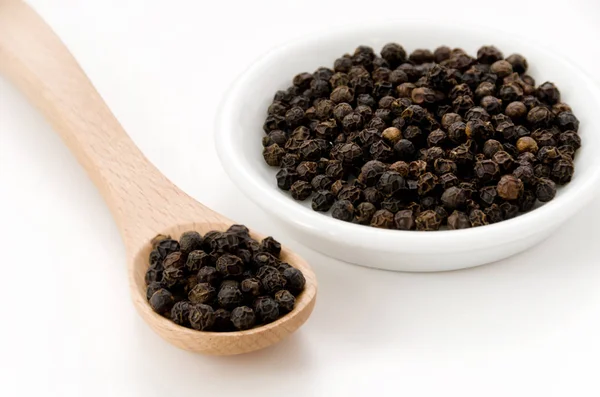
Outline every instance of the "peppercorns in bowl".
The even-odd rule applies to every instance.
[[[600,128],[595,114],[600,108],[599,90],[583,72],[555,53],[514,36],[486,29],[448,26],[444,23],[399,22],[356,29],[342,29],[285,45],[261,58],[235,84],[222,105],[217,132],[217,147],[225,169],[244,193],[283,224],[302,242],[328,255],[356,264],[395,270],[426,271],[459,269],[498,260],[519,252],[544,239],[593,197],[599,177],[599,160],[592,149],[600,143],[594,130]]]

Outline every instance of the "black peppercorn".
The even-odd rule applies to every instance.
[[[275,301],[278,305],[280,314],[288,313],[292,311],[295,305],[296,300],[294,296],[290,292],[286,290],[279,290],[274,296]]]
[[[499,90],[497,96],[502,100],[507,103],[516,101],[520,101],[523,97],[523,90],[518,84],[514,83],[509,83],[501,86]]]
[[[523,195],[519,198],[518,203],[520,212],[526,212],[532,210],[535,205],[537,199],[535,194],[533,191],[529,190],[524,190]]]
[[[278,303],[272,298],[268,296],[263,296],[256,299],[254,303],[254,311],[259,320],[264,324],[270,323],[278,319],[280,315]]]
[[[256,323],[256,317],[254,311],[250,308],[246,306],[235,307],[231,313],[231,321],[235,328],[239,330],[246,330],[252,328]]]
[[[502,172],[508,172],[512,170],[516,164],[512,156],[505,151],[501,150],[496,152],[492,157],[492,159],[499,167]]]
[[[559,135],[559,143],[562,145],[569,145],[575,150],[579,149],[581,146],[581,140],[579,136],[576,132],[572,131],[565,131]]]
[[[536,95],[541,101],[550,105],[560,102],[560,92],[554,84],[550,82],[545,82],[536,89]]]
[[[461,208],[465,205],[468,198],[467,192],[463,189],[459,187],[454,186],[445,190],[441,197],[442,202],[447,208],[452,210]]]
[[[536,196],[539,201],[543,202],[547,202],[551,200],[555,197],[556,193],[556,187],[555,183],[551,180],[546,178],[539,178],[536,184],[535,191]]]
[[[389,229],[393,224],[394,215],[392,212],[385,209],[381,209],[376,211],[373,215],[371,221],[370,226],[378,228]]]
[[[518,54],[512,54],[506,58],[506,61],[510,63],[512,65],[513,71],[518,72],[516,73],[522,74],[526,72],[528,68],[528,64],[527,61],[522,55]]]
[[[420,213],[416,218],[415,222],[417,230],[427,231],[431,231],[438,230],[441,224],[441,220],[436,212],[432,210],[427,210]]]
[[[533,166],[530,164],[524,164],[526,165],[521,165],[516,168],[513,172],[513,175],[521,180],[523,183],[528,184],[533,183],[535,179],[535,174]]]
[[[574,167],[573,162],[569,159],[558,159],[554,164],[551,173],[551,179],[560,185],[563,185],[571,181],[574,171]]]
[[[319,175],[316,175],[311,181],[311,185],[315,191],[324,190],[329,190],[333,182],[329,177],[323,174]]]
[[[342,220],[348,222],[352,222],[354,215],[354,207],[350,201],[346,200],[341,200],[334,203],[332,207],[332,216],[336,219]]]
[[[161,288],[154,293],[149,300],[150,305],[154,311],[161,314],[169,313],[175,302],[173,295],[167,289]]]
[[[377,187],[379,191],[388,196],[393,195],[397,193],[405,187],[405,183],[404,179],[398,172],[390,171],[385,171],[381,176],[377,183]]]
[[[527,120],[532,126],[537,127],[545,127],[550,126],[554,119],[554,115],[552,113],[548,108],[541,106],[536,106],[529,111],[527,115]]]
[[[194,304],[201,303],[205,304],[209,304],[213,302],[216,296],[216,292],[215,288],[208,283],[199,283],[191,289],[188,295],[188,299]]]
[[[228,254],[224,254],[217,260],[216,264],[216,268],[223,276],[227,277],[234,276],[238,276],[242,274],[243,270],[243,261],[238,257],[234,255]]]
[[[381,192],[374,187],[368,187],[370,188],[366,188],[363,192],[363,195],[365,199],[365,201],[370,203],[374,205],[375,206],[379,206],[383,199]]]
[[[469,214],[469,220],[471,224],[472,227],[483,226],[489,224],[488,220],[487,219],[487,215],[481,210],[477,209],[473,209]]]
[[[147,284],[146,296],[148,300],[151,298],[154,293],[161,289],[165,287],[166,286],[162,283],[158,281],[152,281],[148,283]]]
[[[243,301],[243,295],[239,288],[233,287],[225,287],[220,289],[217,296],[218,301],[219,305],[224,308],[229,310],[234,308],[240,305]]]
[[[368,202],[364,202],[359,204],[356,208],[356,213],[355,218],[356,222],[360,224],[367,225],[370,223],[373,216],[377,209],[372,203]]]
[[[325,212],[329,211],[335,200],[335,196],[331,192],[327,190],[319,190],[315,195],[312,200],[312,205],[313,210],[318,211]]]
[[[550,164],[552,163],[560,157],[560,155],[556,147],[552,146],[544,146],[539,149],[539,150],[537,154],[537,157],[540,162],[546,164]]]
[[[263,275],[260,279],[262,285],[266,293],[273,294],[278,291],[285,288],[287,283],[285,276],[281,274],[277,271],[272,273],[270,272]],[[286,269],[284,273],[290,269]],[[291,269],[297,270],[298,269],[290,268]]]
[[[477,161],[474,166],[474,171],[477,178],[484,182],[492,181],[499,175],[500,171],[498,165],[494,161],[490,160],[483,160],[481,161]]]
[[[577,131],[579,127],[579,121],[572,112],[568,111],[564,111],[559,113],[556,117],[556,125],[563,131],[570,130]]]
[[[493,96],[486,96],[481,99],[480,104],[483,109],[490,114],[496,114],[502,111],[502,100],[499,99]]]
[[[312,186],[307,181],[298,180],[291,185],[290,190],[292,197],[296,200],[302,201],[308,198],[312,193]]]

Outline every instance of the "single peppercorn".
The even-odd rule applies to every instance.
[[[377,228],[390,229],[393,224],[394,215],[391,211],[384,209],[380,209],[382,210],[378,210],[373,214],[370,225]]]
[[[550,82],[545,82],[538,87],[536,91],[536,95],[541,101],[550,105],[556,104],[556,103],[560,102],[560,92],[554,84]]]
[[[277,271],[272,273],[270,272],[263,275],[260,279],[262,285],[266,293],[273,294],[278,291],[285,288],[287,283],[286,278],[281,274]],[[298,269],[290,268],[296,270]]]
[[[552,168],[551,175],[552,180],[558,184],[563,185],[571,181],[574,171],[574,166],[573,162],[569,159],[558,159],[554,164]]]
[[[444,191],[441,197],[442,202],[447,208],[452,210],[461,208],[465,205],[468,198],[467,192],[463,189],[456,186],[452,186]]]
[[[192,309],[194,305],[191,302],[183,300],[185,301],[180,301],[174,304],[171,310],[170,315],[171,320],[175,323],[182,326],[189,326],[189,316]]]
[[[213,285],[217,284],[221,278],[220,274],[215,267],[210,266],[206,266],[201,268],[198,272],[198,281],[201,283],[209,283]]]
[[[512,65],[513,71],[522,74],[526,72],[528,68],[528,64],[527,61],[522,55],[518,54],[512,54],[506,58],[506,61],[510,63]]]
[[[240,288],[243,293],[252,298],[257,297],[262,294],[262,286],[259,279],[255,278],[250,278],[243,280],[240,284]]]
[[[160,314],[164,314],[169,312],[173,306],[175,302],[174,298],[171,292],[164,288],[156,290],[152,295],[149,300],[150,305],[154,311]]]
[[[262,252],[266,252],[278,257],[281,251],[281,244],[277,241],[271,236],[268,236],[261,241],[260,245],[260,249]]]
[[[330,191],[326,190],[319,190],[314,196],[311,203],[312,209],[316,211],[327,212],[331,207],[335,201],[335,197]]]
[[[511,63],[505,60],[499,60],[491,64],[490,68],[490,72],[496,74],[499,78],[503,78],[513,73],[513,69]]]
[[[533,166],[530,164],[519,165],[513,172],[513,175],[518,178],[524,183],[526,184],[530,184],[534,182],[535,178],[535,174]]]
[[[268,296],[261,296],[255,300],[254,305],[254,310],[255,314],[260,322],[264,324],[270,323],[278,319],[280,315],[278,303],[272,298]]]
[[[538,146],[536,141],[530,137],[526,136],[518,139],[516,146],[518,151],[521,153],[526,152],[530,152],[534,154],[538,152]]]
[[[463,212],[455,210],[448,218],[447,223],[449,229],[454,230],[470,228],[471,227],[471,223],[468,216]]]
[[[487,219],[487,215],[481,210],[477,209],[473,209],[469,214],[469,220],[471,224],[472,228],[473,227],[483,226],[489,224],[488,220]]]
[[[503,175],[499,182],[498,181],[497,190],[498,196],[506,200],[515,200],[519,198],[523,191],[524,187],[523,182],[518,178],[513,175]]]
[[[373,203],[369,202],[362,202],[356,207],[356,211],[355,218],[356,222],[360,224],[366,225],[370,224],[372,218],[377,209]]]
[[[399,230],[414,230],[416,226],[414,215],[412,210],[402,210],[397,212],[394,216],[394,223],[395,227]]]
[[[322,175],[317,175],[311,180],[311,184],[314,190],[316,191],[325,190],[329,190],[333,182],[327,175],[321,174]]]
[[[280,147],[276,144],[273,144],[263,149],[263,156],[267,164],[271,166],[279,166],[283,157],[286,151]]]
[[[486,96],[481,99],[480,104],[483,109],[490,114],[496,114],[502,111],[502,100],[499,99],[493,96]]]
[[[254,311],[250,308],[246,306],[240,306],[232,310],[230,320],[233,325],[236,329],[241,331],[249,329],[253,327],[256,323],[256,317]]]
[[[199,283],[191,289],[188,295],[188,299],[194,304],[202,303],[205,304],[209,304],[213,302],[216,297],[216,292],[215,288],[208,283]]]
[[[214,310],[211,306],[204,304],[196,304],[191,307],[189,314],[189,322],[192,328],[201,331],[208,330],[213,327],[215,321],[215,317]]]
[[[493,180],[499,175],[500,171],[498,164],[491,160],[482,160],[476,162],[474,166],[474,171],[477,178],[484,182],[488,182]]]
[[[381,176],[377,183],[377,187],[379,191],[386,195],[390,196],[395,194],[405,187],[405,181],[403,177],[397,172],[391,171],[385,171]]]
[[[505,151],[501,150],[492,155],[492,159],[499,167],[502,172],[508,172],[512,170],[516,164],[512,156]]]
[[[352,222],[354,215],[354,207],[350,201],[346,200],[335,201],[331,209],[332,211],[332,216],[336,219],[342,220],[348,222]]]
[[[243,261],[238,257],[234,255],[228,254],[220,256],[216,263],[216,268],[223,276],[227,277],[234,276],[238,276],[242,274],[243,270]]]
[[[312,193],[312,187],[309,182],[298,180],[293,183],[290,188],[291,196],[296,200],[302,201],[308,198]]]
[[[365,201],[370,203],[376,206],[380,205],[383,199],[383,194],[382,196],[381,192],[374,187],[368,187],[363,191],[363,195],[365,199]]]
[[[555,183],[551,180],[547,178],[539,178],[536,184],[535,191],[536,196],[539,201],[543,202],[547,202],[551,200],[555,197],[556,193],[556,187]]]
[[[148,300],[151,298],[154,293],[161,289],[165,287],[166,286],[162,283],[158,281],[150,281],[152,282],[147,283],[146,296]]]
[[[553,146],[544,146],[539,149],[539,150],[537,154],[537,157],[540,162],[546,164],[551,164],[555,161],[560,157],[560,155],[557,148]]]
[[[577,133],[573,131],[566,131],[559,134],[559,143],[562,145],[568,145],[572,147],[575,151],[581,147],[581,139]]]
[[[527,115],[527,120],[532,126],[537,127],[545,127],[550,126],[554,119],[554,115],[552,113],[548,108],[541,106],[536,106],[529,111]]]
[[[427,210],[420,213],[416,218],[415,222],[417,230],[427,231],[431,231],[438,230],[441,224],[441,220],[436,212],[432,210]]]
[[[579,127],[579,121],[574,114],[570,111],[565,111],[558,113],[555,120],[558,127],[563,131],[571,130],[573,131],[577,131]]]
[[[229,310],[234,308],[240,305],[243,301],[243,295],[239,288],[228,286],[230,287],[226,286],[220,289],[217,295],[217,299],[220,306],[224,308]]]
[[[201,248],[202,239],[199,233],[194,231],[189,231],[184,233],[183,233],[179,240],[180,248],[181,251],[184,255],[188,255],[191,251],[193,251]]]

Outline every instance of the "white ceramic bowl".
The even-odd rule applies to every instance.
[[[235,82],[223,101],[217,118],[216,141],[219,156],[226,171],[242,192],[269,214],[298,241],[324,254],[350,263],[377,268],[401,271],[441,271],[471,267],[499,260],[520,252],[542,241],[593,198],[600,175],[600,92],[594,82],[577,67],[553,51],[532,43],[526,39],[481,27],[464,27],[438,21],[428,23],[408,21],[337,29],[292,42],[275,49],[260,58]],[[301,204],[276,187],[275,170],[263,162],[261,140],[266,110],[276,90],[288,87],[294,74],[306,71],[312,72],[319,66],[331,66],[336,58],[362,44],[369,45],[378,50],[388,42],[400,42],[408,52],[416,48],[435,48],[440,45],[462,48],[473,56],[481,45],[494,44],[507,55],[515,52],[523,54],[530,62],[529,72],[539,84],[548,80],[555,82],[561,91],[563,100],[572,106],[581,123],[580,130],[583,146],[577,154],[575,175],[571,183],[560,189],[555,199],[533,211],[500,223],[471,229],[431,232],[384,230],[343,222],[310,209],[310,200]]]

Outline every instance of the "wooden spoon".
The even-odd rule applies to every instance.
[[[179,326],[154,312],[148,305],[144,277],[148,264],[151,238],[160,233],[179,238],[184,231],[193,230],[203,233],[213,230],[224,230],[235,223],[197,202],[175,186],[148,161],[125,132],[70,53],[51,29],[33,10],[20,0],[0,0],[0,69],[28,98],[46,117],[84,167],[109,206],[118,225],[127,249],[130,289],[135,307],[147,323],[164,339],[181,348],[196,352],[218,355],[233,355],[257,350],[278,342],[301,326],[311,314],[315,303],[317,284],[314,273],[304,260],[285,247],[282,251],[282,259],[302,271],[306,279],[305,291],[298,297],[295,310],[271,324],[245,331],[224,333],[202,332]],[[253,238],[262,239],[262,235],[251,232]]]

